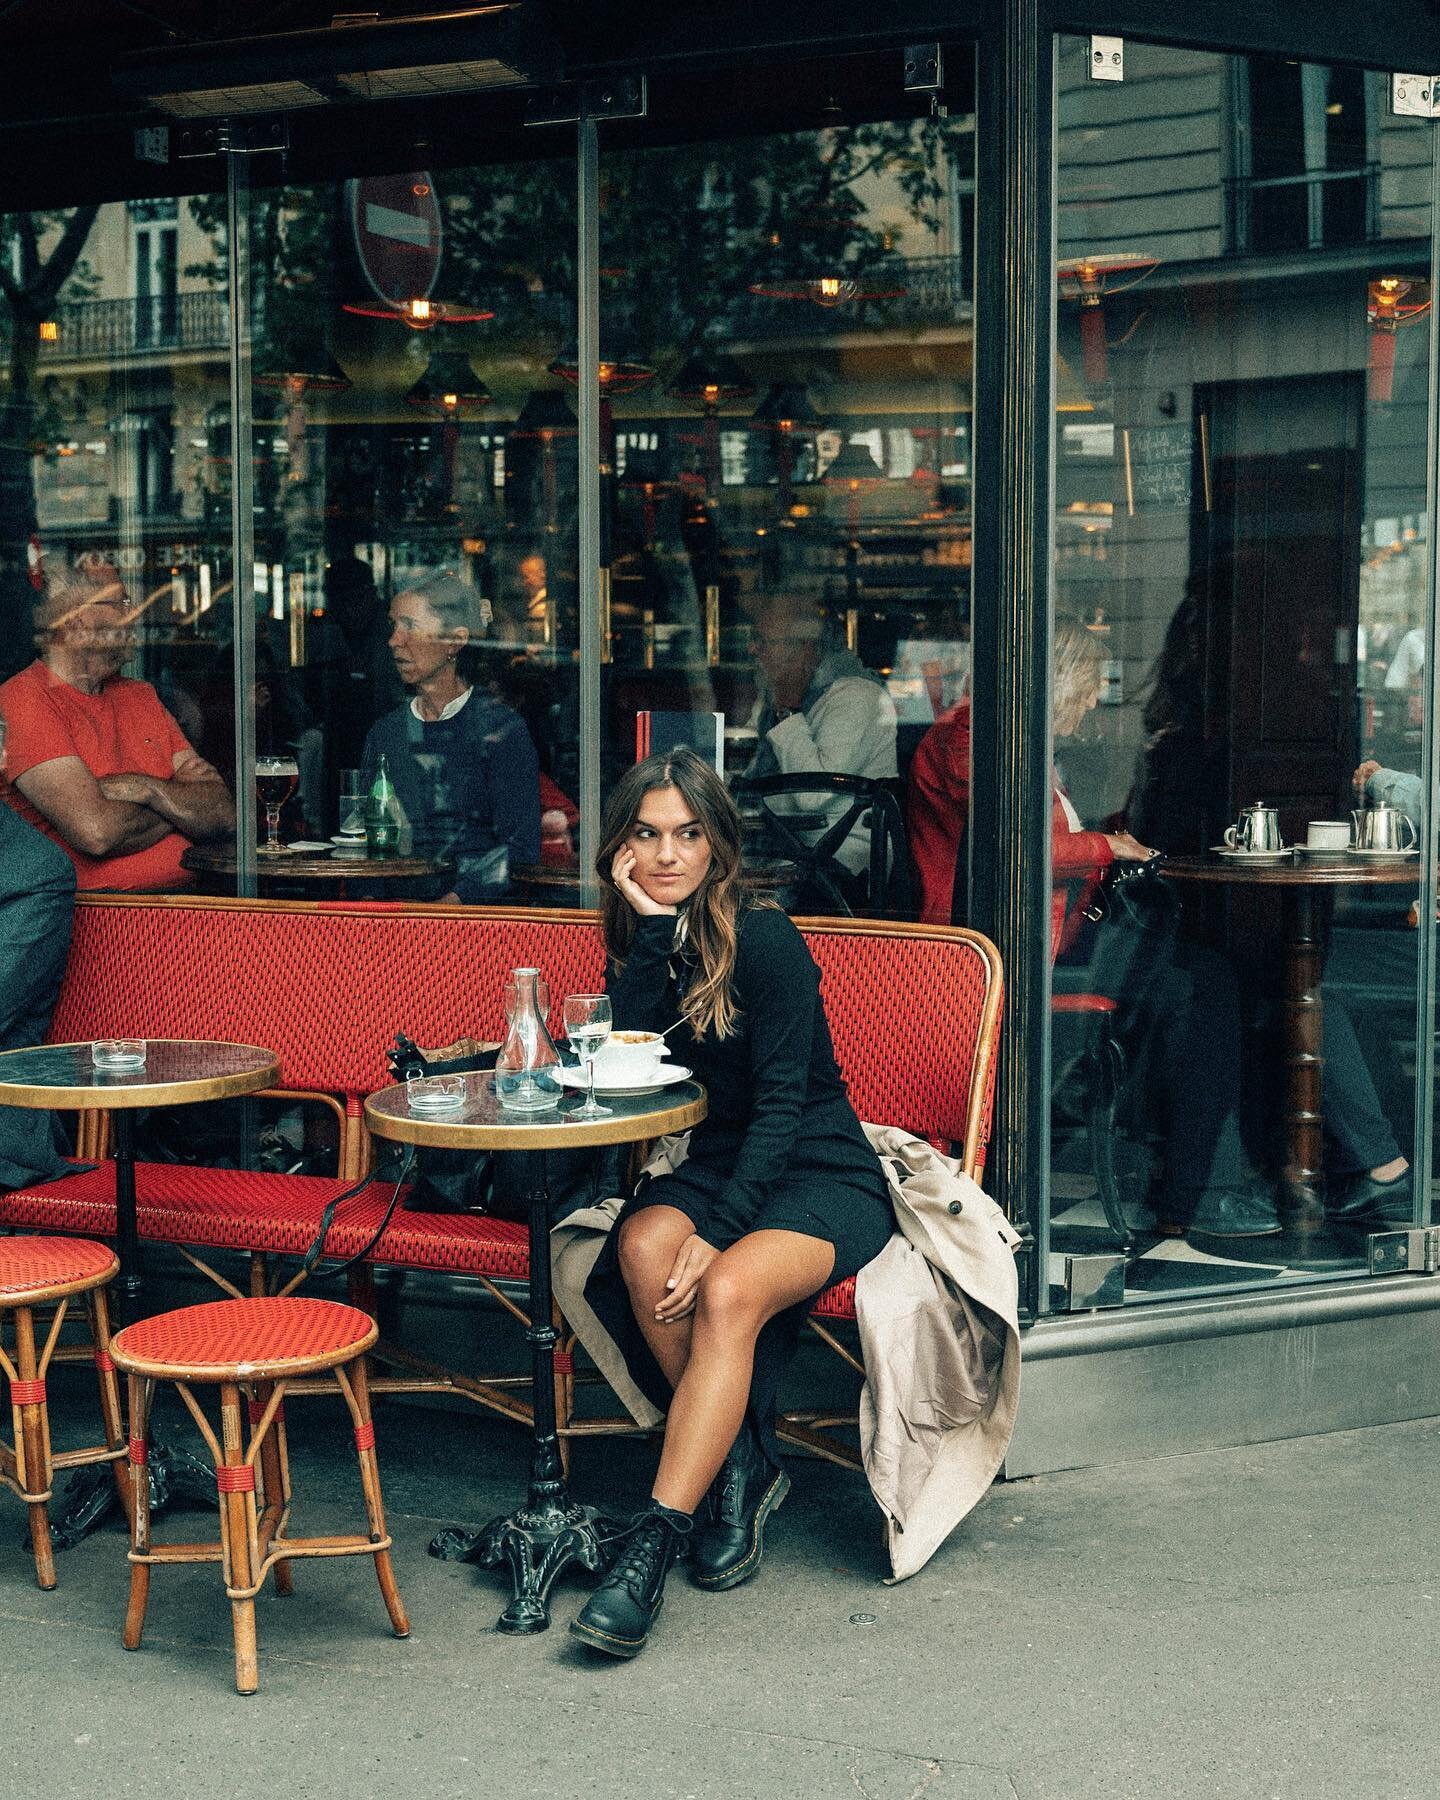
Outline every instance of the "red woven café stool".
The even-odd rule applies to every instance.
[[[0,1238],[0,1365],[9,1383],[14,1436],[13,1444],[0,1439],[0,1481],[27,1502],[38,1586],[53,1590],[57,1580],[48,1517],[54,1470],[107,1461],[112,1463],[123,1506],[129,1511],[129,1486],[119,1465],[126,1453],[115,1367],[111,1360],[108,1314],[104,1290],[119,1269],[116,1257],[107,1246],[82,1239],[44,1236]],[[83,1295],[98,1374],[105,1443],[57,1453],[51,1447],[45,1380],[72,1297]],[[36,1350],[34,1307],[56,1307],[40,1352]],[[6,1316],[13,1320],[14,1358],[7,1353],[4,1341]]]
[[[311,1297],[233,1299],[186,1307],[129,1325],[112,1340],[113,1361],[129,1376],[132,1501],[131,1590],[122,1642],[131,1651],[140,1646],[153,1564],[220,1562],[232,1607],[237,1691],[256,1692],[258,1673],[254,1600],[273,1567],[277,1594],[291,1592],[290,1561],[304,1556],[371,1555],[395,1635],[408,1637],[410,1626],[391,1570],[364,1356],[378,1336],[375,1321],[354,1307]],[[332,1373],[352,1416],[367,1523],[367,1532],[300,1539],[286,1535],[291,1495],[282,1402],[288,1381],[328,1372]],[[220,1510],[219,1543],[158,1545],[151,1544],[147,1446],[148,1424],[156,1380],[174,1382],[215,1460]],[[191,1389],[203,1385],[219,1386],[220,1432],[217,1436]],[[249,1441],[245,1442],[241,1406],[242,1386],[248,1395]]]

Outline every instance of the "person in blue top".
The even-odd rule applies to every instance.
[[[368,789],[383,754],[411,834],[411,854],[453,859],[457,873],[445,900],[476,903],[502,899],[509,890],[511,865],[538,860],[540,836],[539,770],[536,749],[522,718],[473,672],[480,633],[488,618],[488,604],[453,572],[440,570],[411,581],[392,601],[389,646],[397,672],[412,696],[375,723],[365,740],[362,772]]]

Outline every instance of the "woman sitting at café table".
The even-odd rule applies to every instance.
[[[608,1307],[636,1373],[669,1413],[650,1504],[633,1520],[615,1563],[570,1628],[589,1645],[621,1658],[639,1652],[661,1604],[667,1573],[691,1532],[690,1575],[701,1588],[724,1590],[748,1578],[759,1566],[765,1522],[788,1490],[773,1432],[777,1379],[810,1300],[829,1283],[853,1275],[883,1249],[894,1227],[886,1180],[856,1118],[836,1063],[814,963],[799,931],[773,903],[748,895],[741,876],[741,819],[724,785],[702,757],[684,748],[642,760],[619,783],[606,810],[597,860],[613,1013],[619,1027],[660,1031],[708,1091],[708,1117],[690,1133],[687,1157],[668,1173],[644,1177],[622,1212],[587,1287],[587,1299],[602,1318]]]
[[[540,849],[539,767],[535,746],[521,716],[476,676],[480,633],[489,618],[489,604],[455,574],[441,570],[412,581],[391,603],[389,646],[398,674],[413,696],[373,725],[365,741],[362,779],[367,790],[374,781],[382,753],[411,834],[410,854],[454,861],[457,873],[447,900],[476,903],[505,897],[512,863],[537,861]]]

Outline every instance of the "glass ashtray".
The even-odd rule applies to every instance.
[[[429,1077],[412,1077],[406,1082],[407,1102],[411,1112],[422,1114],[451,1113],[462,1110],[466,1102],[465,1080],[459,1075],[449,1074]]]
[[[111,1071],[141,1068],[146,1064],[147,1041],[139,1039],[121,1038],[95,1041],[92,1046],[92,1063],[98,1069]]]

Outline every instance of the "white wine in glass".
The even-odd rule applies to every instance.
[[[611,1109],[597,1105],[594,1095],[595,1059],[612,1032],[612,1009],[608,995],[574,995],[565,997],[563,1015],[567,1036],[588,1072],[587,1098],[584,1104],[569,1116],[576,1119],[596,1119],[611,1116]]]

